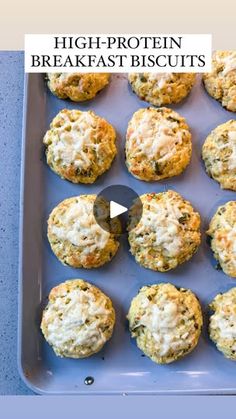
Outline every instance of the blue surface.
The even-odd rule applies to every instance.
[[[21,380],[17,370],[16,359],[17,327],[17,304],[18,272],[18,236],[19,202],[20,168],[21,138],[22,112],[23,90],[23,53],[19,52],[0,52],[0,137],[1,147],[0,170],[1,179],[0,184],[0,288],[0,394],[33,394],[26,387]]]
[[[93,398],[80,396],[71,396],[29,397],[25,396],[19,397],[0,397],[1,412],[4,419],[39,419],[52,417],[58,419],[64,419],[73,415],[74,417],[74,412],[78,412],[76,417],[80,418],[92,419],[96,418],[111,419],[131,418],[140,419],[151,417],[165,419],[190,419],[209,418],[220,419],[225,418],[228,412],[234,412],[236,404],[236,396],[222,396],[218,397],[204,396],[161,396],[143,396],[139,397],[133,396],[124,397],[120,396],[94,396]]]

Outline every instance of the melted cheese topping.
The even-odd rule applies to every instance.
[[[100,328],[109,317],[110,311],[105,308],[106,300],[102,295],[96,300],[94,294],[89,290],[83,291],[79,288],[69,292],[65,296],[59,297],[51,304],[49,304],[48,308],[44,313],[44,320],[48,325],[47,330],[48,334],[47,338],[49,342],[58,348],[62,348],[66,349],[66,344],[72,348],[78,345],[92,346],[99,346],[106,341],[106,337]]]
[[[84,169],[88,168],[91,164],[91,153],[95,153],[95,155],[99,155],[101,147],[101,143],[96,144],[93,137],[94,131],[96,129],[97,123],[95,116],[88,112],[81,112],[81,114],[75,113],[75,120],[71,121],[68,114],[62,112],[57,117],[63,120],[63,123],[60,127],[53,126],[54,142],[52,151],[53,153],[53,157],[56,162],[61,161],[64,165],[68,166],[73,163],[74,166]],[[45,137],[45,142],[46,144],[51,141],[51,133],[49,130]]]
[[[227,316],[227,317],[222,313],[217,313],[219,314],[214,314],[211,319],[211,328],[214,329],[219,329],[220,338],[223,339],[227,339],[232,340],[230,339],[235,339],[235,349],[236,347],[236,314],[232,314]]]
[[[236,350],[236,317],[235,294],[235,289],[233,289],[218,297],[220,298],[216,298],[216,312],[211,317],[210,321],[210,325],[211,329],[216,330],[219,332],[220,339],[224,339],[235,340],[235,345],[231,348]]]
[[[65,213],[57,215],[57,221],[59,221],[59,225],[53,224],[51,226],[51,233],[56,235],[61,240],[67,240],[74,245],[82,248],[83,252],[87,254],[103,248],[105,247],[110,236],[110,233],[104,230],[96,221],[93,212],[93,205],[95,200],[90,200],[85,196],[80,196],[75,199],[77,200],[71,202],[70,206],[66,208]],[[106,211],[102,212],[99,215],[101,222],[106,219]]]
[[[135,229],[136,238],[135,240],[141,247],[161,247],[163,255],[169,257],[174,257],[178,255],[183,244],[183,241],[179,233],[182,226],[179,222],[179,218],[184,215],[179,209],[176,201],[169,199],[159,202],[152,200],[143,206],[143,211],[141,221]],[[161,265],[164,262],[160,261]]]
[[[163,118],[161,121],[156,118],[154,113],[150,111],[145,111],[142,115],[141,119],[137,120],[137,116],[135,114],[130,122],[127,134],[127,149],[136,156],[143,155],[150,159],[155,158],[159,162],[163,162],[171,158],[176,153],[176,144],[182,144],[184,134],[187,131],[179,128],[178,122],[168,120]],[[173,130],[177,129],[177,133]]]
[[[150,302],[144,293],[139,294],[139,301],[141,308],[144,312],[137,324],[137,326],[145,326],[152,335],[155,342],[160,356],[165,356],[171,351],[175,351],[188,346],[188,341],[191,341],[191,337],[184,321],[184,317],[181,313],[181,307],[178,303],[177,295],[172,299],[167,296],[169,295],[165,293],[157,299],[156,295]]]
[[[155,81],[159,89],[161,89],[165,87],[165,85],[169,83],[173,78],[173,77],[172,73],[149,73],[148,75],[148,79],[151,81]]]
[[[224,68],[222,72],[222,75],[226,75],[230,72],[232,71],[236,71],[236,52],[234,51],[233,50],[230,54],[220,59],[220,61],[222,61],[224,65]]]

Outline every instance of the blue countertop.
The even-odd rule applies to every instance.
[[[17,306],[18,272],[18,237],[19,215],[19,193],[20,189],[21,141],[22,112],[23,102],[24,57],[22,52],[0,52],[0,135],[1,147],[0,170],[1,179],[0,184],[0,300],[0,395],[13,394],[33,394],[23,383],[18,374],[16,358],[17,348]]]

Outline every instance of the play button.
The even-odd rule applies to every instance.
[[[104,189],[98,194],[94,204],[94,208],[93,210],[95,218],[97,222],[101,227],[107,231],[112,232],[116,231],[117,222],[117,218],[121,225],[121,233],[127,233],[127,227],[129,223],[130,219],[130,211],[131,207],[135,204],[135,217],[132,218],[132,229],[137,225],[141,218],[142,212],[142,204],[140,199],[137,193],[132,189],[124,185],[113,185]]]
[[[112,201],[110,201],[110,218],[113,219],[113,218],[118,216],[128,211],[128,208],[121,205],[116,202]]]

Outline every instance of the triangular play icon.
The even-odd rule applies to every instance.
[[[128,211],[128,208],[125,207],[121,205],[114,201],[110,201],[110,217],[111,219]]]

